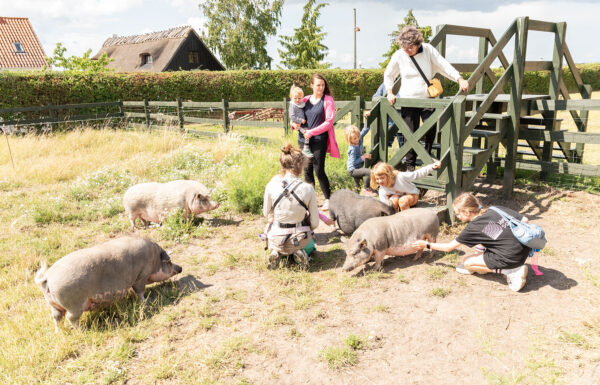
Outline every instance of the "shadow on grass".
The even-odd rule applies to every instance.
[[[146,287],[145,294],[146,301],[141,303],[131,289],[128,296],[118,301],[100,306],[100,308],[86,314],[85,312],[81,323],[84,329],[101,330],[110,330],[122,327],[134,326],[144,320],[152,317],[156,314],[160,313],[162,309],[168,306],[177,304],[184,297],[198,291],[206,288],[210,286],[204,284],[193,276],[188,275],[176,281],[167,281]]]
[[[202,217],[194,217],[192,220],[192,224],[197,227],[205,223],[211,227],[217,227],[228,226],[233,225],[238,227],[242,220],[237,220],[239,221],[228,219],[216,218],[206,219]]]

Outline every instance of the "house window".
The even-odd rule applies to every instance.
[[[23,53],[25,52],[20,42],[14,42],[13,44],[15,48],[15,52],[18,53]]]
[[[149,54],[147,53],[143,53],[145,54],[141,54],[141,65],[150,64],[152,64],[152,56]]]
[[[199,53],[196,51],[189,51],[189,63],[191,64],[195,64],[199,63]]]

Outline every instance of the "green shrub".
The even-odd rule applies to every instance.
[[[192,232],[194,231],[195,227],[193,217],[186,218],[184,214],[183,210],[179,209],[169,214],[162,222],[161,231],[162,237],[165,239],[174,241],[180,243],[184,243],[188,241]]]
[[[233,207],[239,211],[260,214],[262,209],[265,187],[269,180],[279,171],[279,162],[275,151],[271,151],[267,154],[263,153],[256,153],[248,154],[248,157],[242,161],[243,167],[232,167],[226,182],[228,197]]]
[[[320,355],[322,359],[326,362],[331,369],[337,369],[348,366],[355,366],[358,362],[358,356],[355,350],[348,347],[327,347],[329,348],[324,348],[320,351]]]
[[[310,93],[310,79],[315,70],[249,70],[245,71],[181,71],[161,73],[121,73],[117,72],[97,73],[65,73],[46,71],[14,72],[0,72],[0,107],[8,107],[85,103],[124,100],[150,100],[173,101],[179,98],[186,100],[215,102],[224,99],[232,101],[276,101],[281,100],[288,95],[290,85],[294,83],[300,85],[306,93]],[[383,69],[369,69],[349,70],[333,69],[320,71],[329,82],[335,100],[350,100],[359,95],[369,101],[383,79]],[[526,93],[547,93],[549,88],[549,70],[525,73],[524,86]],[[600,89],[600,63],[578,65],[584,83],[591,85],[593,89]],[[574,93],[577,89],[568,67],[563,67],[563,78],[569,90]],[[457,90],[457,84],[448,80],[444,85],[446,95],[454,95]],[[493,69],[496,76],[502,75],[503,69]],[[488,82],[486,89],[488,92],[492,85]]]

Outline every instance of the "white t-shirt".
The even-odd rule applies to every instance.
[[[433,170],[433,163],[411,172],[398,172],[395,183],[392,187],[379,186],[379,199],[384,203],[388,204],[388,198],[392,195],[414,194],[418,194],[419,190],[412,181],[425,177]]]

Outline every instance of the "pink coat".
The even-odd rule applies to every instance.
[[[310,132],[310,136],[315,136],[328,131],[327,151],[331,157],[340,158],[340,154],[335,135],[335,132],[333,123],[335,116],[335,108],[334,99],[329,95],[323,95],[324,101],[325,120],[322,124],[307,131]],[[303,98],[304,103],[313,95],[308,95]]]

